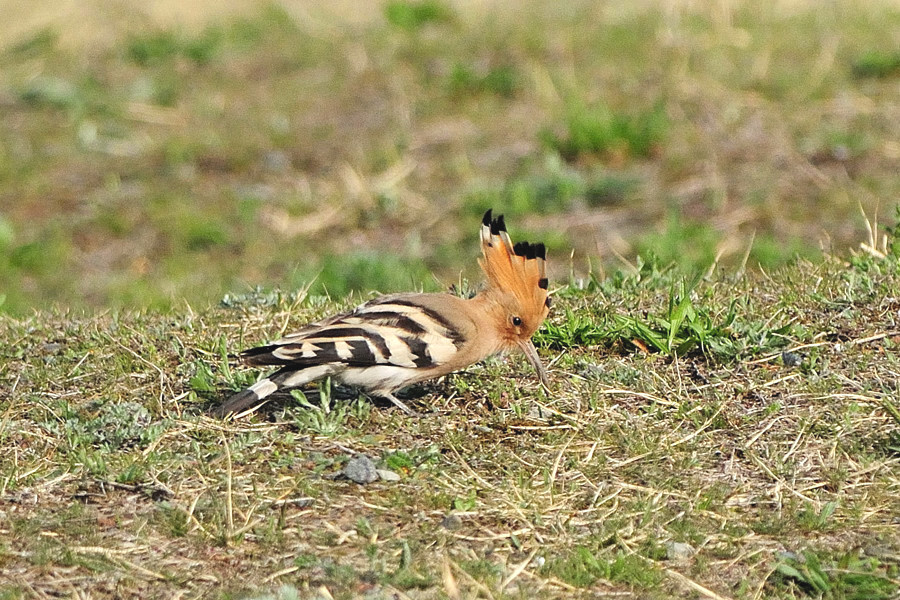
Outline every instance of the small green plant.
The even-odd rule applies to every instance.
[[[227,234],[221,225],[204,221],[198,220],[184,224],[185,245],[187,249],[193,251],[199,251],[206,250],[214,246],[219,246],[224,245],[227,241]]]
[[[481,189],[469,194],[465,203],[466,211],[473,216],[482,216],[487,209],[492,209],[509,217],[532,214],[552,214],[564,211],[570,207],[573,201],[582,191],[584,186],[581,177],[577,173],[551,167],[544,173],[517,179],[500,187]]]
[[[470,511],[475,508],[477,501],[476,491],[472,490],[464,497],[457,497],[453,499],[453,509],[457,511],[464,512]]]
[[[358,580],[359,575],[353,565],[341,564],[332,560],[323,560],[321,565],[327,578],[333,581],[335,585],[346,587]]]
[[[886,246],[891,256],[895,259],[900,258],[900,205],[895,207],[895,215],[894,213],[895,222],[894,224],[885,226],[886,242]]]
[[[622,340],[645,343],[650,349],[669,355],[684,356],[696,348],[705,354],[710,354],[710,344],[715,338],[731,336],[729,329],[736,319],[736,302],[732,302],[728,311],[722,318],[714,319],[708,310],[694,305],[692,293],[696,280],[692,285],[683,280],[678,289],[674,287],[670,290],[666,312],[661,315],[648,314],[644,318],[628,315],[616,315],[614,319],[616,323],[616,332]]]
[[[223,37],[222,32],[217,28],[211,27],[206,29],[199,35],[195,37],[189,37],[165,30],[135,35],[127,42],[126,55],[133,62],[141,66],[153,66],[161,64],[180,56],[189,59],[198,64],[204,64],[210,61],[219,50]]]
[[[20,57],[30,57],[53,51],[56,47],[59,37],[58,33],[52,27],[47,27],[38,30],[22,41],[12,45],[7,51],[12,55],[17,55]]]
[[[898,586],[895,579],[887,576],[885,567],[876,558],[861,558],[856,551],[841,556],[836,560],[807,549],[802,554],[784,553],[768,583],[778,588],[794,587],[811,596],[837,599],[884,600],[897,597]]]
[[[832,501],[825,503],[821,510],[817,511],[811,506],[806,506],[798,515],[798,525],[804,529],[811,531],[819,531],[828,529],[832,517],[837,507],[837,503]]]
[[[69,449],[89,452],[94,447],[101,446],[108,449],[126,448],[135,446],[142,447],[157,439],[165,429],[165,424],[155,420],[143,405],[133,402],[117,402],[109,401],[102,405],[96,414],[70,413],[65,421],[58,426],[64,432]]]
[[[190,527],[189,517],[183,509],[168,502],[161,502],[157,507],[156,512],[157,518],[161,525],[168,530],[168,533],[174,537],[183,537],[187,535]]]
[[[636,555],[616,552],[608,559],[603,551],[595,551],[586,547],[578,547],[571,552],[548,560],[542,569],[543,573],[555,575],[563,581],[577,587],[589,587],[599,580],[620,582],[641,587],[649,587],[659,582],[662,577],[649,561]]]
[[[416,31],[430,23],[438,23],[450,20],[452,13],[447,5],[437,0],[423,0],[419,1],[405,0],[393,0],[386,3],[384,13],[387,20],[393,26],[409,31]]]
[[[315,279],[309,289],[313,294],[326,292],[333,297],[341,297],[354,292],[361,292],[376,290],[383,293],[413,289],[432,284],[433,280],[427,267],[421,260],[406,260],[394,254],[367,252],[358,252],[340,256],[336,255],[326,256],[317,275],[308,271],[298,275],[298,284],[308,285],[308,281]]]
[[[486,559],[479,559],[475,560],[463,561],[460,565],[466,572],[478,581],[495,583],[499,582],[504,572],[503,567]]]
[[[860,56],[853,62],[852,67],[853,75],[857,78],[885,78],[900,74],[900,51],[889,51],[873,50],[865,53]]]
[[[295,291],[287,292],[277,289],[268,290],[256,285],[256,287],[244,293],[229,293],[224,295],[220,301],[220,307],[242,309],[250,307],[273,307],[281,305],[295,305],[307,298],[307,292],[306,288]]]
[[[415,466],[415,462],[407,453],[400,451],[389,453],[384,459],[385,468],[395,471],[413,469]]]
[[[117,475],[116,481],[124,484],[135,485],[144,481],[146,475],[144,465],[139,462],[133,462]]]
[[[900,425],[900,409],[886,396],[882,398],[882,404],[886,411],[893,419],[897,425]],[[0,298],[0,304],[2,304],[2,298]]]
[[[598,174],[587,181],[583,193],[585,203],[592,208],[622,204],[639,185],[640,180],[632,176],[621,175],[614,172]]]
[[[586,314],[566,309],[565,319],[549,321],[545,323],[535,336],[534,340],[536,345],[547,348],[556,349],[563,349],[577,347],[583,348],[596,345],[610,338],[612,334],[607,326],[597,322],[596,318]]]
[[[484,73],[480,72],[474,67],[458,61],[454,66],[449,77],[449,86],[451,91],[458,94],[485,93],[492,93],[502,97],[512,97],[519,86],[519,74],[512,65],[502,65],[490,68]]]
[[[638,183],[637,179],[605,170],[594,171],[586,174],[561,160],[558,155],[551,153],[544,156],[542,163],[533,173],[516,178],[501,186],[477,189],[466,196],[464,205],[466,213],[480,219],[486,210],[492,209],[509,217],[538,214],[548,215],[563,212],[581,203],[594,207],[617,204],[625,200]],[[545,237],[548,232],[541,232]]]
[[[216,392],[215,379],[211,369],[206,363],[198,362],[196,365],[196,374],[190,378],[189,382],[190,388],[196,392]]]
[[[431,587],[435,584],[435,579],[427,575],[422,575],[417,572],[410,569],[400,569],[385,579],[392,585],[402,590],[410,590],[414,589],[425,590]]]
[[[795,238],[784,240],[776,239],[771,233],[764,233],[755,235],[750,249],[748,266],[757,266],[767,269],[779,267],[795,261],[798,257],[813,260],[821,260],[821,253],[816,249],[804,244],[801,240]]]
[[[133,62],[143,66],[164,61],[178,55],[180,48],[180,44],[176,35],[170,31],[161,31],[152,33],[134,36],[128,43],[126,54]]]
[[[4,249],[4,250],[11,246],[14,242],[16,237],[16,232],[12,223],[8,220],[1,216],[0,217],[0,248]]]
[[[558,135],[546,130],[542,135],[544,144],[568,160],[574,160],[583,155],[648,157],[655,153],[663,142],[668,128],[668,120],[663,106],[661,102],[649,110],[636,114],[627,114],[613,111],[610,107],[600,104],[590,107],[575,105],[570,107],[564,119],[564,133]]]
[[[294,559],[294,565],[299,569],[309,569],[319,564],[319,558],[315,554],[305,553],[299,553]]]
[[[326,378],[319,386],[319,401],[318,405],[311,403],[301,390],[292,390],[291,395],[304,410],[296,412],[294,416],[301,428],[323,436],[333,436],[345,430],[348,418],[352,417],[359,421],[363,421],[367,419],[371,409],[371,405],[360,397],[349,403],[332,403],[332,388],[330,378]]]
[[[651,260],[663,265],[671,264],[683,270],[694,270],[707,269],[716,260],[717,248],[722,235],[707,223],[685,220],[678,212],[672,211],[667,216],[663,230],[640,237],[635,244],[637,253],[644,256],[652,256]]]

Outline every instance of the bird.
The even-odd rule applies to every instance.
[[[546,273],[546,249],[543,243],[511,242],[503,215],[495,216],[488,209],[481,222],[480,235],[482,256],[478,260],[486,279],[484,289],[469,299],[447,293],[398,293],[375,298],[351,310],[308,325],[272,343],[243,351],[240,356],[246,365],[262,367],[280,367],[277,371],[230,397],[213,412],[218,416],[237,415],[255,407],[276,391],[300,386],[326,377],[360,389],[369,395],[387,399],[407,414],[417,414],[393,394],[399,389],[463,369],[501,351],[521,349],[545,388],[549,385],[548,376],[531,338],[548,315],[551,304]]]

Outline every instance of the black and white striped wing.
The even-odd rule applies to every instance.
[[[334,376],[343,382],[385,395],[406,411],[410,410],[389,394],[394,390],[416,381],[454,358],[462,345],[463,336],[452,324],[418,295],[412,296],[397,295],[378,298],[351,311],[310,325],[271,344],[247,350],[240,355],[250,365],[281,367],[276,373],[233,395],[214,412],[221,416],[244,411],[280,389],[294,387],[328,376]]]
[[[362,305],[353,311],[332,318],[285,337],[269,345],[244,351],[242,356],[248,364],[303,368],[327,364],[343,367],[360,368],[387,365],[412,369],[428,369],[445,363],[455,355],[461,343],[461,335],[436,311],[417,304],[414,299],[401,296],[387,296]]]

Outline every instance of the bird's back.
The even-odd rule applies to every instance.
[[[218,411],[223,414],[241,411],[283,387],[295,387],[326,376],[389,397],[393,391],[413,383],[451,372],[487,356],[493,349],[473,355],[472,340],[477,339],[478,325],[462,307],[469,301],[447,294],[418,294],[385,295],[349,311],[312,324],[267,345],[246,350],[240,355],[246,364],[258,366],[281,366],[276,373],[228,399]]]
[[[353,310],[307,326],[268,345],[244,351],[241,355],[247,364],[262,366],[276,365],[302,367],[334,363],[354,367],[385,365],[426,369],[441,365],[451,360],[467,340],[471,339],[476,326],[457,305],[467,301],[447,294],[398,294],[378,298],[359,306]]]

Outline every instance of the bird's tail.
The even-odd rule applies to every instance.
[[[279,372],[269,377],[261,380],[249,387],[232,395],[220,405],[211,411],[213,416],[221,418],[231,414],[238,414],[258,405],[267,397],[282,387],[277,383]]]
[[[315,365],[304,368],[293,366],[286,367],[259,381],[242,391],[235,393],[212,411],[212,416],[224,417],[230,414],[239,414],[258,405],[267,397],[283,388],[293,388],[335,373],[335,365],[325,364],[327,365]]]

